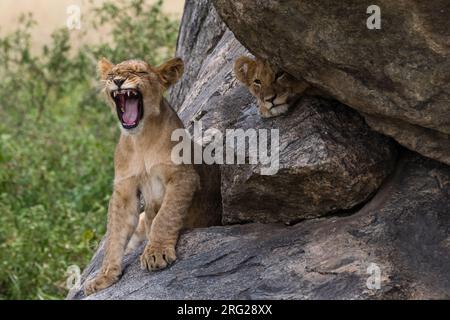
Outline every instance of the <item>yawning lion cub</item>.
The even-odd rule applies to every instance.
[[[104,92],[113,111],[117,116],[121,127],[122,133],[115,152],[115,174],[113,192],[109,206],[107,232],[103,264],[97,276],[85,284],[85,293],[89,295],[111,285],[119,279],[122,271],[122,261],[127,245],[134,247],[146,237],[149,241],[141,257],[141,267],[150,270],[156,270],[164,268],[176,260],[175,248],[180,231],[184,227],[199,227],[217,224],[220,218],[207,200],[207,193],[220,195],[220,191],[211,189],[208,184],[213,176],[189,164],[175,165],[171,160],[171,151],[176,142],[171,142],[171,133],[184,125],[163,97],[164,91],[181,77],[184,67],[183,60],[175,58],[156,68],[142,61],[132,60],[115,65],[103,58],[99,63],[99,72],[104,84]],[[145,213],[139,218],[139,193],[145,200]],[[220,199],[214,199],[216,204],[220,203]]]

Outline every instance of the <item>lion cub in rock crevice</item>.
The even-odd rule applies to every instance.
[[[322,95],[319,92],[304,81],[296,79],[296,78],[274,66],[267,61],[259,58],[255,59],[245,56],[241,56],[234,62],[234,72],[237,79],[248,88],[251,94],[256,97],[260,114],[264,118],[269,118],[281,115],[287,112],[304,94],[315,95]]]
[[[113,112],[118,118],[122,131],[115,153],[115,174],[113,192],[109,205],[107,230],[102,267],[97,275],[85,284],[85,293],[89,295],[110,286],[118,280],[122,272],[122,260],[128,244],[130,251],[146,238],[149,240],[141,256],[141,265],[143,269],[156,270],[164,268],[176,260],[175,247],[182,227],[204,227],[220,223],[220,215],[214,213],[205,196],[209,192],[220,195],[220,191],[209,189],[208,184],[212,178],[193,165],[187,164],[175,165],[171,159],[172,148],[177,142],[171,142],[171,134],[175,129],[184,128],[182,122],[163,97],[164,91],[181,77],[184,67],[183,60],[175,58],[156,68],[142,61],[132,60],[115,65],[104,59],[98,63],[99,72],[104,85],[104,92]],[[140,201],[139,194],[145,199],[145,212],[139,216]]]

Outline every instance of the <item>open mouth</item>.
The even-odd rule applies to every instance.
[[[119,90],[111,91],[111,96],[115,102],[118,117],[124,129],[131,129],[136,128],[139,124],[143,117],[143,101],[141,93],[135,89],[123,89]]]

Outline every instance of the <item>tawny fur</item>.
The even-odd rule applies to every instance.
[[[253,59],[246,56],[242,56],[235,61],[234,68],[234,72],[237,79],[248,88],[252,95],[256,97],[258,104],[260,115],[265,118],[274,117],[286,113],[289,109],[306,91],[312,88],[304,81],[295,79],[294,77],[270,64],[268,61],[260,59]]]
[[[115,153],[115,174],[113,192],[109,206],[105,253],[102,266],[97,276],[85,284],[85,293],[89,295],[110,286],[118,280],[122,272],[122,261],[125,251],[132,251],[147,237],[148,242],[141,256],[141,265],[143,269],[158,270],[166,267],[177,259],[175,248],[181,228],[190,227],[201,227],[218,224],[218,216],[206,211],[213,209],[205,206],[205,195],[200,190],[204,177],[212,179],[190,164],[174,165],[171,160],[171,151],[176,142],[171,142],[171,135],[174,129],[183,128],[182,122],[163,97],[164,91],[181,77],[183,70],[183,63],[181,59],[172,59],[157,69],[141,61],[133,60],[114,65],[102,58],[98,67],[104,86],[105,95],[115,115],[116,108],[110,92],[116,89],[113,79],[121,78],[125,80],[121,88],[138,88],[143,95],[144,116],[137,128],[130,130],[123,129]],[[139,214],[139,192],[143,195],[145,202],[145,213]]]

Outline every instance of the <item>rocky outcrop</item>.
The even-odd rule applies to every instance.
[[[306,1],[290,0],[244,1],[213,0],[219,13],[241,43],[258,56],[272,60],[284,69],[298,78],[302,78],[347,105],[357,110],[366,117],[372,128],[396,139],[399,143],[428,157],[450,165],[450,19],[450,8],[447,0],[401,0],[397,1],[381,0],[376,3],[381,8],[381,30],[369,30],[366,25],[368,3],[354,0],[342,2],[331,2],[327,0]]]
[[[359,115],[340,103],[312,98],[304,98],[293,112],[286,116],[263,121],[256,115],[239,118],[233,127],[261,129],[280,128],[280,138],[279,171],[273,175],[261,175],[261,165],[223,165],[222,171],[223,222],[227,224],[250,222],[254,221],[266,223],[281,221],[287,223],[297,222],[304,219],[316,217],[342,210],[351,209],[366,201],[378,188],[391,171],[395,159],[393,147],[387,139],[370,130]]]
[[[203,129],[279,129],[279,170],[273,175],[261,175],[262,165],[220,165],[223,223],[268,222],[220,226],[186,231],[181,235],[177,248],[178,260],[167,269],[150,273],[139,268],[139,257],[145,244],[125,257],[123,275],[120,282],[86,299],[450,299],[450,167],[444,164],[392,144],[391,140],[370,130],[362,116],[372,128],[394,137],[402,144],[446,163],[448,124],[444,104],[437,102],[447,97],[448,88],[442,87],[442,70],[429,71],[429,66],[443,67],[446,63],[438,58],[447,48],[438,37],[449,30],[432,28],[427,16],[419,13],[440,2],[433,0],[418,6],[412,0],[411,15],[397,15],[396,9],[405,1],[379,2],[394,10],[385,17],[386,28],[391,29],[396,16],[407,24],[415,13],[415,33],[429,31],[428,38],[420,40],[400,27],[395,35],[406,38],[405,50],[397,48],[400,57],[392,56],[396,48],[391,34],[379,41],[379,49],[360,37],[362,31],[356,28],[354,41],[373,53],[373,63],[386,63],[371,75],[371,67],[356,59],[365,57],[357,50],[344,50],[351,40],[348,34],[352,29],[346,20],[355,21],[352,12],[360,6],[351,1],[344,9],[319,10],[325,1],[228,1],[214,0],[226,20],[246,45],[253,49],[257,40],[260,47],[254,53],[272,58],[293,74],[300,75],[360,111],[361,115],[337,101],[306,97],[284,117],[262,120],[258,115],[254,98],[235,80],[231,71],[233,60],[241,54],[249,54],[220,20],[210,0],[187,0],[177,52],[186,61],[186,73],[182,81],[171,90],[170,100],[191,132],[195,123],[202,122]],[[84,299],[82,285],[99,270],[103,254],[102,242],[91,263],[82,275],[81,287],[71,290],[68,299]],[[422,46],[412,59],[401,61],[415,45]],[[340,30],[336,25],[339,15],[346,15]],[[208,145],[211,136],[196,141]],[[435,87],[421,87],[427,80]],[[280,14],[286,27],[281,30]],[[242,23],[244,12],[250,17]],[[289,44],[295,53],[285,50]],[[267,20],[267,11],[274,15]],[[400,154],[396,162],[397,148]]]
[[[210,1],[201,4],[188,0],[179,38],[177,55],[185,60],[187,71],[182,81],[172,89],[170,99],[184,123],[192,133],[194,121],[201,121],[204,132],[213,127],[225,135],[227,129],[279,130],[279,168],[274,175],[261,175],[267,165],[256,164],[232,165],[221,165],[223,213],[223,222],[227,224],[250,222],[279,222],[292,223],[307,218],[315,217],[353,208],[370,198],[390,172],[395,161],[395,150],[389,139],[370,130],[361,117],[353,110],[335,101],[306,97],[287,115],[271,119],[262,119],[257,112],[256,101],[243,86],[237,82],[232,72],[233,61],[239,56],[248,53],[219,19]]]
[[[88,298],[93,299],[409,299],[450,298],[450,228],[450,168],[437,162],[407,152],[401,158],[394,174],[382,187],[375,197],[359,211],[352,215],[309,220],[289,227],[278,224],[252,224],[191,230],[182,235],[177,248],[179,260],[167,270],[151,273],[140,270],[138,257],[143,247],[126,257],[124,275],[116,285]],[[82,282],[96,273],[99,268],[103,251],[101,247],[84,273]],[[69,294],[70,299],[84,299],[82,291],[78,287]]]

